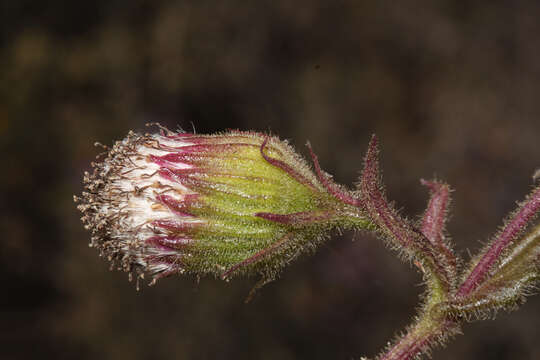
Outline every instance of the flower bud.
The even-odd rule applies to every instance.
[[[163,128],[160,133],[143,135],[131,132],[124,140],[116,142],[101,162],[93,164],[93,174],[85,173],[84,181],[86,190],[81,197],[76,197],[84,226],[92,232],[90,247],[95,247],[118,268],[141,277],[146,273],[154,276],[154,280],[176,273],[211,274],[226,279],[238,274],[262,274],[264,279],[273,279],[285,265],[302,253],[312,250],[324,239],[326,231],[335,226],[365,228],[368,224],[357,206],[343,201],[342,197],[352,198],[353,194],[330,183],[317,166],[319,178],[315,176],[303,159],[298,156],[286,142],[261,133],[233,131],[215,135],[203,135],[171,132]]]

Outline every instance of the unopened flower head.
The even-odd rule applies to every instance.
[[[369,225],[354,204],[353,194],[333,184],[317,167],[319,177],[315,176],[303,159],[298,156],[286,142],[261,133],[233,131],[215,135],[200,135],[169,131],[163,128],[159,133],[144,135],[130,132],[124,140],[116,142],[101,162],[93,164],[93,174],[85,173],[84,181],[86,190],[81,197],[76,197],[85,227],[92,232],[90,247],[95,247],[117,267],[141,277],[146,273],[153,275],[155,280],[175,273],[210,274],[226,278],[239,274],[261,274],[266,278],[272,278],[288,263],[302,253],[314,249],[325,237],[326,231],[334,226],[347,227],[365,227]]]

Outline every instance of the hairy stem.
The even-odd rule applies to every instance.
[[[424,316],[412,326],[410,327],[405,335],[397,340],[389,349],[377,358],[379,360],[405,360],[414,359],[421,354],[429,352],[434,343],[441,343],[450,336],[459,332],[459,327],[457,323],[443,318],[435,319],[426,312]]]

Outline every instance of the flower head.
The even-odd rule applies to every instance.
[[[288,263],[302,253],[314,249],[324,238],[325,231],[335,226],[368,226],[357,207],[343,201],[336,194],[352,199],[353,194],[332,184],[317,166],[319,179],[286,142],[261,133],[233,131],[215,135],[200,135],[169,131],[162,128],[160,133],[143,135],[132,132],[123,140],[115,143],[102,162],[93,164],[93,174],[85,173],[84,179],[86,191],[76,199],[85,227],[92,232],[90,247],[95,247],[118,268],[142,276],[146,273],[153,275],[155,280],[175,273],[212,274],[226,279],[234,275],[260,273],[267,279],[273,278]]]

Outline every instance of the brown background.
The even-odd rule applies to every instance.
[[[0,358],[5,359],[345,359],[376,355],[386,341],[410,321],[422,289],[420,276],[369,235],[337,234],[313,256],[297,261],[278,281],[264,288],[251,304],[242,303],[254,279],[225,283],[214,279],[170,278],[137,293],[125,274],[108,271],[108,267],[87,244],[90,236],[82,227],[71,196],[82,191],[81,177],[98,151],[92,144],[97,140],[109,145],[132,129],[145,131],[144,123],[156,120],[170,127],[210,133],[228,128],[268,130],[290,140],[305,155],[304,142],[310,139],[325,169],[346,185],[355,182],[370,134],[377,133],[382,141],[382,163],[389,196],[413,219],[421,212],[428,196],[417,180],[437,176],[456,188],[449,231],[465,259],[498,228],[502,219],[530,189],[532,172],[540,165],[539,137],[540,133],[540,3],[536,1],[270,1],[59,1],[2,1],[0,7],[0,271],[3,275],[0,302]],[[533,296],[517,313],[499,315],[497,320],[465,325],[465,334],[434,354],[436,359],[539,359],[540,298]]]

